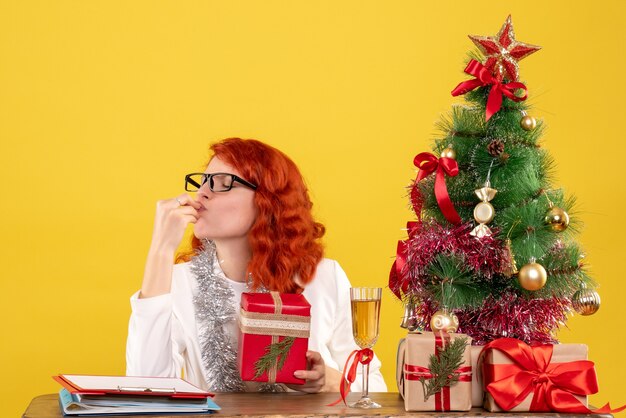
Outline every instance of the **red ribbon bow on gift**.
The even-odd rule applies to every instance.
[[[501,79],[494,77],[489,70],[476,60],[471,60],[465,69],[464,72],[475,77],[475,79],[465,81],[460,83],[452,92],[453,96],[461,95],[482,86],[492,85],[488,98],[486,106],[486,120],[488,121],[492,115],[496,113],[500,110],[504,95],[515,102],[524,101],[527,97],[527,88],[523,83],[517,82],[511,82],[503,84]],[[524,90],[524,94],[521,98],[513,93],[518,89]]]
[[[446,219],[453,224],[457,224],[461,223],[461,219],[454,207],[450,199],[445,181],[445,175],[453,177],[459,173],[457,161],[453,159],[445,157],[438,158],[434,155],[425,151],[415,156],[414,161],[414,165],[419,168],[419,172],[411,192],[411,197],[416,215],[420,220],[421,204],[421,200],[417,183],[432,173],[436,171],[435,186],[435,195],[439,206]]]
[[[350,390],[351,384],[355,381],[357,369],[359,363],[365,365],[369,364],[372,360],[374,355],[373,351],[369,348],[358,350],[354,350],[348,357],[343,371],[340,389],[341,398],[326,406],[333,406],[342,401],[346,404],[346,397]],[[352,358],[353,363],[348,367]]]
[[[553,345],[530,346],[519,340],[510,338],[502,338],[487,344],[482,351],[481,355],[491,349],[499,350],[512,360],[514,364],[483,364],[484,381],[486,385],[486,389],[502,409],[508,411],[521,403],[533,391],[533,396],[530,407],[530,411],[548,411],[578,413],[609,413],[622,411],[626,406],[613,410],[608,403],[600,409],[590,410],[573,395],[583,396],[597,393],[598,387],[596,375],[593,362],[585,360],[551,364]]]

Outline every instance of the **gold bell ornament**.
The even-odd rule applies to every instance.
[[[515,256],[512,249],[511,245],[511,241],[508,237],[505,242],[505,247],[508,253],[509,260],[503,272],[506,277],[511,277],[519,272],[516,265]]]
[[[410,331],[415,331],[418,327],[418,318],[416,314],[416,302],[412,299],[408,299],[405,303],[404,308],[405,306],[404,315],[402,321],[400,325],[401,327],[409,330]]]
[[[458,317],[453,313],[449,313],[446,309],[435,311],[435,313],[432,316],[430,322],[430,327],[433,332],[437,332],[441,331],[449,333],[453,333],[457,331],[459,326],[459,322]]]
[[[527,131],[531,131],[536,128],[537,124],[536,119],[531,116],[527,115],[526,112],[522,112],[522,117],[520,121],[520,125],[523,129]]]
[[[531,291],[539,290],[545,286],[547,279],[547,273],[545,269],[541,264],[537,263],[533,256],[528,264],[524,265],[518,272],[518,279],[521,286],[525,289]]]
[[[479,224],[469,233],[477,238],[481,238],[485,236],[489,236],[492,234],[490,229],[485,225],[492,221],[495,215],[495,210],[489,202],[495,197],[497,190],[490,187],[490,183],[488,179],[483,187],[475,190],[475,193],[481,201],[474,209],[473,215],[475,219]]]
[[[572,298],[572,305],[575,311],[581,315],[586,316],[595,314],[599,310],[601,302],[599,294],[595,290],[591,289],[587,289],[584,283],[582,283],[582,288],[575,292]]]

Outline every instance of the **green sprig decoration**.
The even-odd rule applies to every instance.
[[[419,378],[423,388],[424,398],[424,402],[447,386],[452,386],[458,382],[460,374],[456,371],[463,363],[463,357],[468,341],[467,337],[460,337],[455,339],[444,348],[438,347],[438,355],[430,355],[429,362],[429,369],[433,377],[428,379],[421,377]]]
[[[432,263],[427,267],[426,272],[430,275],[431,283],[426,288],[433,297],[440,305],[452,310],[459,309],[475,308],[480,306],[482,302],[489,294],[489,290],[475,281],[462,256],[453,254],[440,253],[434,258]]]
[[[269,371],[277,363],[277,370],[282,369],[288,353],[290,350],[295,340],[295,337],[286,337],[281,341],[269,345],[266,349],[265,353],[255,364],[255,369],[256,373],[254,377],[255,379],[260,377],[264,373]]]

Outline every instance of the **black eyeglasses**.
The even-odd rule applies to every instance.
[[[210,190],[214,192],[226,192],[232,189],[234,183],[237,182],[254,190],[256,190],[257,186],[247,181],[236,175],[228,173],[192,173],[185,176],[185,190],[189,192],[196,192],[208,181]]]

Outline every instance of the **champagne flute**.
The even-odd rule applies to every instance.
[[[353,336],[356,343],[361,349],[370,348],[376,343],[379,333],[379,319],[382,288],[372,288],[359,287],[350,289]],[[363,386],[361,399],[349,406],[353,408],[380,408],[381,405],[371,400],[368,390],[369,374],[369,362],[362,365],[363,371]]]

